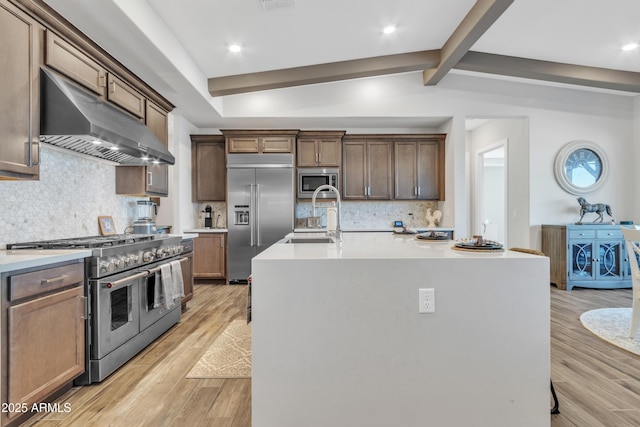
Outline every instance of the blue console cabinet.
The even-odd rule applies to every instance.
[[[601,224],[566,225],[542,225],[542,252],[550,258],[551,272],[551,281],[560,289],[571,290],[574,286],[607,289],[624,288],[632,287],[630,269],[624,239],[619,225]]]

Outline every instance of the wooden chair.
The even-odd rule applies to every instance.
[[[552,380],[550,378],[550,388],[552,396],[554,401],[554,405],[551,410],[551,414],[560,414],[559,407],[559,401],[556,394],[553,384]],[[513,247],[508,250],[519,252],[526,253],[539,256],[546,256],[540,251],[532,249],[524,248]]]
[[[640,240],[640,229],[620,227],[626,242],[627,253],[632,275],[632,314],[629,335],[630,338],[634,338],[637,332],[640,321],[640,270],[638,258],[640,255],[640,247],[638,243]]]

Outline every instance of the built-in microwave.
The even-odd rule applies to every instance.
[[[297,189],[298,187],[297,194],[299,199],[311,199],[315,191],[319,186],[327,184],[336,187],[340,191],[339,168],[299,168],[298,170]],[[325,190],[321,190],[317,196],[317,198],[336,198],[335,192]]]

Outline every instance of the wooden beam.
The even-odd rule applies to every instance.
[[[423,51],[352,60],[261,72],[230,76],[212,78],[208,78],[208,90],[212,96],[220,96],[303,85],[329,82],[366,77],[416,71],[435,66],[440,62],[440,50],[435,50]]]
[[[436,85],[457,63],[469,50],[475,43],[487,30],[503,13],[513,2],[513,0],[478,0],[456,29],[451,35],[442,48],[442,58],[440,63],[436,67],[423,70],[423,77],[424,85]]]
[[[640,73],[602,68],[561,63],[470,51],[460,60],[454,68],[467,71],[486,73],[577,85],[600,88],[640,93]]]

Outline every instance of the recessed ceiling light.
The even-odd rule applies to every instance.
[[[239,53],[242,49],[242,47],[241,46],[237,44],[234,44],[229,46],[229,51],[232,53]]]
[[[622,48],[623,51],[630,51],[635,49],[638,48],[639,44],[637,43],[631,43],[624,45]]]
[[[385,27],[384,26],[383,33],[386,34],[390,34],[394,32],[395,32],[396,29],[395,26],[390,25]]]

